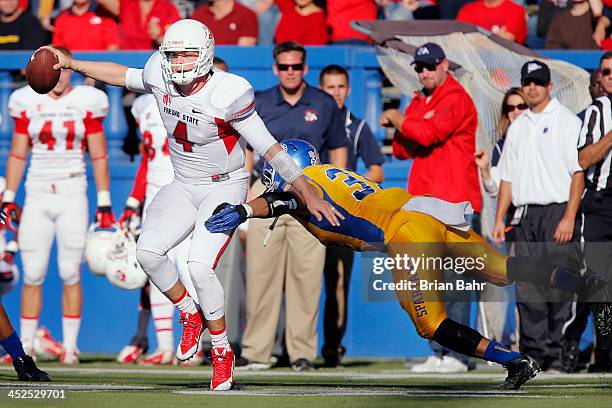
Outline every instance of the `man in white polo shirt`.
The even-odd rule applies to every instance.
[[[567,244],[577,240],[576,216],[584,189],[584,180],[576,147],[581,126],[580,119],[550,94],[553,86],[550,71],[546,64],[534,60],[524,64],[521,70],[521,85],[530,109],[514,121],[509,129],[500,163],[501,182],[497,214],[493,237],[497,243],[504,241],[505,219],[510,203],[517,207],[513,222],[516,226],[516,255],[540,256],[560,265],[571,265],[579,269],[580,261],[579,245]],[[516,297],[520,320],[520,350],[532,356],[543,369],[561,369],[562,326],[570,311],[572,295],[559,291],[527,283],[516,285]]]

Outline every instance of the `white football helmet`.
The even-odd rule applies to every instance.
[[[17,266],[13,263],[9,263],[3,260],[0,260],[0,297],[7,294],[14,289],[17,285],[19,281],[19,270]]]
[[[137,261],[136,256],[136,242],[132,234],[122,229],[113,235],[113,244],[107,253],[106,275],[109,281],[114,285],[122,289],[130,290],[143,287],[147,281],[148,277],[143,270]]]
[[[89,270],[95,275],[102,276],[106,276],[107,254],[108,250],[113,247],[113,238],[116,232],[120,230],[120,226],[118,224],[114,224],[112,230],[97,230],[100,224],[96,222],[91,224],[88,230],[85,252],[85,257]]]
[[[180,85],[185,85],[190,83],[196,78],[206,75],[211,69],[213,65],[215,40],[212,33],[207,26],[196,20],[188,19],[183,19],[171,25],[166,32],[159,48],[160,53],[162,57],[161,62],[163,72],[166,77],[173,82]],[[171,64],[172,54],[179,51],[198,51],[198,57],[195,62]],[[192,69],[186,71],[185,66],[195,64]]]

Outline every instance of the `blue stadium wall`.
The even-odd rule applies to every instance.
[[[408,317],[395,301],[369,303],[363,293],[371,271],[360,269],[360,258],[357,254],[350,287],[348,327],[344,342],[349,356],[409,357],[430,354],[427,342],[418,337]],[[79,347],[83,352],[118,352],[129,340],[135,329],[139,291],[123,291],[112,286],[106,279],[92,275],[83,263],[82,277],[84,298]],[[310,70],[306,78],[309,83],[316,86],[321,68],[334,62],[350,69],[352,91],[347,105],[355,114],[368,120],[376,135],[382,139],[385,132],[376,126],[382,105],[380,92],[381,77],[374,50],[369,47],[312,47],[308,49],[308,63]],[[124,202],[130,191],[139,158],[132,162],[121,150],[122,139],[128,133],[121,104],[121,89],[109,86],[108,92],[111,105],[105,124],[108,140],[113,208],[117,217],[122,213]],[[258,91],[278,84],[272,70],[272,47],[239,48],[235,47],[218,47],[217,55],[226,60],[232,72],[246,77]],[[0,174],[4,174],[13,124],[7,114],[6,107],[12,87],[8,71],[24,68],[31,53],[27,52],[0,53],[0,113],[3,119],[0,125]],[[61,338],[61,283],[57,271],[55,245],[49,261],[48,275],[43,288],[43,308],[40,318],[41,324],[49,327],[56,338]],[[118,53],[77,53],[77,58],[95,60],[109,60],[135,67],[142,67],[151,53],[146,52]],[[389,160],[384,166],[386,178],[383,187],[405,187],[410,161]],[[589,69],[596,68],[601,52],[542,52],[546,56],[562,59]],[[18,330],[20,311],[20,287],[1,299]],[[89,180],[90,218],[95,212],[95,187],[88,167]],[[17,201],[23,203],[23,187],[19,189]],[[319,343],[322,337],[321,312],[319,322]],[[150,341],[154,342],[154,331],[149,328]]]

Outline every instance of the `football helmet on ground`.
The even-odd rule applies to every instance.
[[[132,234],[121,228],[113,237],[112,244],[107,253],[106,275],[109,281],[114,285],[122,289],[129,290],[140,288],[144,286],[148,279],[148,277],[143,270],[137,261],[136,256],[136,242]]]
[[[107,256],[107,251],[113,247],[113,239],[117,231],[120,231],[120,226],[114,223],[111,229],[100,229],[100,224],[96,222],[90,225],[88,232],[86,241],[85,256],[89,270],[94,274],[100,276],[106,276]]]

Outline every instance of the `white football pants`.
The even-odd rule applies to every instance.
[[[86,240],[89,217],[88,212],[88,203],[86,193],[87,184],[84,178],[50,182],[27,181],[26,194],[25,202],[18,231],[18,242],[23,265],[25,284],[38,286],[43,284],[47,272],[50,252],[54,239],[57,239],[57,259],[60,276],[65,285],[72,285],[78,283],[81,277],[81,266]]]
[[[218,205],[224,202],[235,204],[244,202],[247,190],[247,179],[243,177],[219,182],[209,182],[199,185],[186,184],[175,180],[161,189],[149,206],[146,212],[146,217],[137,246],[137,259],[156,287],[162,292],[169,290],[178,280],[177,268],[168,256],[168,252],[193,233],[192,239],[187,259],[189,272],[202,309],[207,320],[216,320],[224,316],[224,292],[214,270],[230,239],[231,235],[222,233],[212,234],[205,228],[204,223]]]

